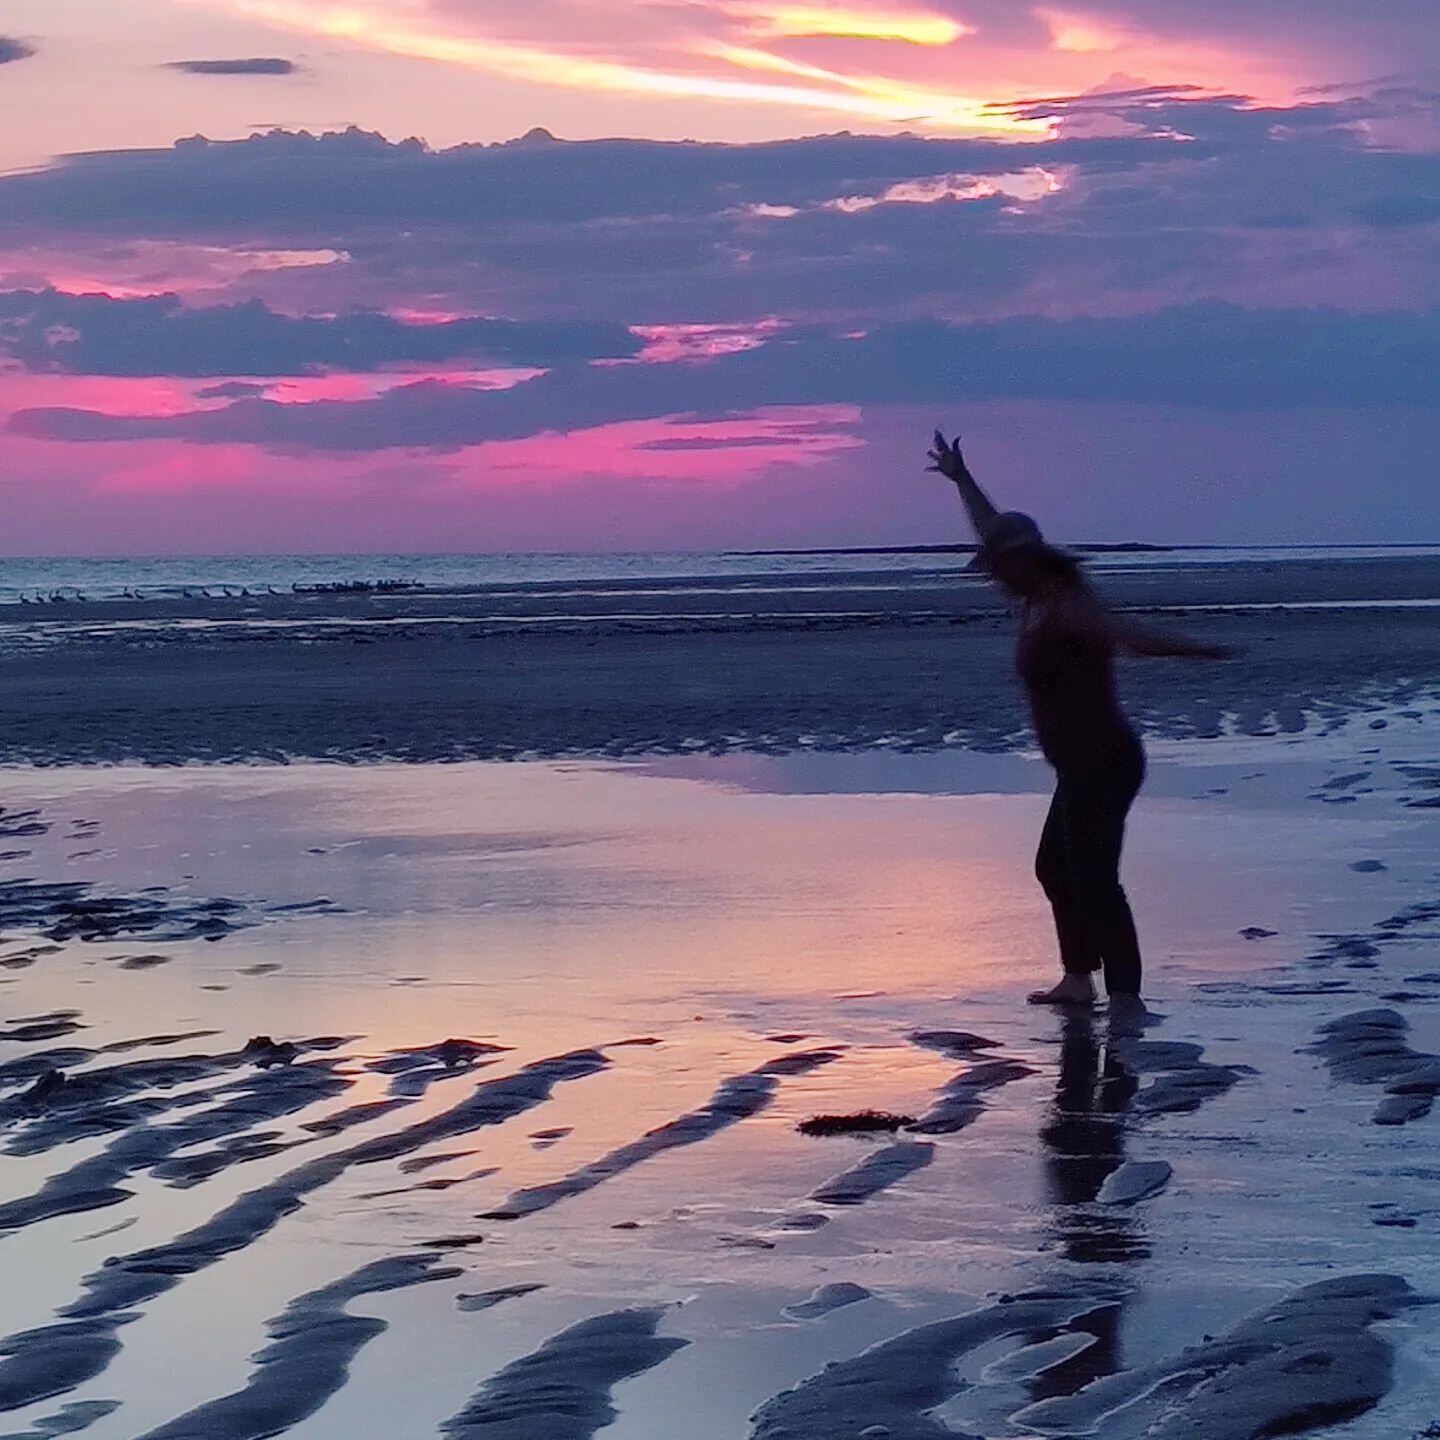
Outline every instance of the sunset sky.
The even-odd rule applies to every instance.
[[[960,536],[953,498],[920,471],[930,428],[964,429],[975,466],[1003,503],[1033,509],[1057,538],[1280,542],[1440,540],[1440,6],[1425,0],[1108,0],[1059,6],[992,0],[7,0],[0,16],[0,491],[7,503],[0,552],[16,554],[280,551],[592,550],[925,542]]]

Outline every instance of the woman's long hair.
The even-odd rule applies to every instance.
[[[1058,583],[1088,589],[1089,579],[1082,560],[1073,554],[1046,543],[1042,543],[1031,548],[1030,552],[1036,566],[1046,577]]]

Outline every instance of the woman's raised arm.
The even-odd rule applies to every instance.
[[[954,483],[963,501],[977,537],[982,543],[987,539],[993,527],[998,511],[971,474],[961,452],[958,435],[954,441],[948,441],[938,429],[935,433],[935,447],[930,453],[931,465],[927,468],[938,472]]]

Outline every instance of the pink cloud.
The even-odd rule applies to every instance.
[[[724,420],[694,421],[679,417],[656,421],[623,422],[567,434],[542,434],[518,440],[491,442],[467,449],[456,473],[466,475],[465,483],[486,486],[498,479],[506,483],[541,487],[564,483],[579,473],[596,480],[700,486],[713,493],[745,485],[776,466],[817,467],[864,443],[854,432],[862,414],[856,406],[775,407],[753,415]]]
[[[606,363],[667,363],[703,360],[756,348],[785,328],[785,322],[774,317],[756,322],[738,325],[680,323],[660,325],[637,325],[631,328],[645,341],[645,346],[634,362],[601,362]]]
[[[78,405],[117,415],[180,415],[206,403],[198,392],[205,387],[205,382],[165,377],[122,378],[34,373],[15,368],[0,370],[0,423],[12,413],[35,406]]]
[[[104,294],[120,300],[174,293],[192,301],[223,291],[242,298],[250,288],[261,290],[270,278],[287,271],[307,272],[312,283],[316,269],[343,266],[349,258],[344,252],[326,247],[306,248],[210,245],[140,238],[97,242],[69,233],[38,243],[0,249],[0,290],[50,288],[74,295]]]
[[[957,412],[895,405],[854,412],[800,410],[697,427],[681,423],[623,426],[436,455],[293,457],[228,446],[194,451],[165,442],[85,447],[33,441],[0,431],[0,501],[5,507],[8,551],[15,554],[453,551],[735,548],[942,542],[965,537],[954,494],[922,470],[926,436],[936,423],[964,425],[971,461],[1002,503],[1032,510],[1060,543],[1105,539],[1225,541],[1305,541],[1398,541],[1429,533],[1434,505],[1427,488],[1412,483],[1440,444],[1440,412],[1409,407],[1339,415],[1320,410],[1221,416],[1149,406],[1077,403],[991,402]],[[667,440],[714,443],[711,451],[640,449]],[[1163,503],[1157,496],[1158,456],[1165,456]],[[1362,494],[1350,483],[1357,472],[1368,477]]]

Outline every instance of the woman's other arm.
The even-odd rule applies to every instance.
[[[1067,628],[1080,631],[1095,639],[1109,643],[1117,649],[1139,656],[1220,660],[1232,658],[1235,652],[1226,647],[1191,640],[1183,636],[1142,625],[1111,612],[1087,586],[1084,592],[1067,598],[1060,606],[1060,617]]]

